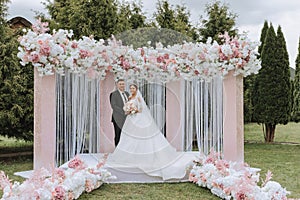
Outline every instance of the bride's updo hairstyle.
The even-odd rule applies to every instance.
[[[130,84],[130,88],[132,86],[136,88],[136,90],[138,90],[138,86],[135,84]]]

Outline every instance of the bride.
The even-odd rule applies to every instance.
[[[187,164],[181,162],[181,158],[184,152],[177,152],[175,148],[173,148],[165,138],[154,121],[148,108],[136,84],[130,84],[130,91],[131,95],[128,102],[124,105],[124,110],[127,115],[127,117],[122,130],[120,141],[114,152],[108,157],[107,164],[113,167],[115,166],[132,167],[136,168],[151,176],[157,176],[162,177],[163,180],[172,179],[182,179],[186,174],[186,170]]]

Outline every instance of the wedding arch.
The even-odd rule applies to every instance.
[[[44,167],[49,169],[65,159],[82,151],[84,145],[89,153],[108,152],[113,151],[113,129],[110,121],[111,113],[108,96],[113,89],[115,77],[125,77],[128,82],[134,80],[143,85],[145,80],[149,83],[160,83],[167,88],[165,95],[159,98],[165,98],[166,116],[166,136],[169,141],[176,149],[181,151],[192,150],[191,144],[196,136],[198,149],[206,153],[212,148],[223,152],[225,160],[243,161],[243,149],[243,77],[258,72],[261,66],[257,57],[256,48],[258,44],[249,40],[245,34],[234,38],[229,37],[226,33],[222,36],[225,43],[221,45],[210,40],[206,43],[194,43],[188,42],[165,47],[159,43],[155,47],[147,46],[135,49],[131,46],[126,46],[113,37],[107,41],[101,40],[97,41],[90,37],[83,37],[78,40],[72,40],[72,31],[64,30],[58,30],[49,35],[46,23],[39,22],[21,38],[18,56],[21,60],[21,64],[25,65],[30,63],[35,67],[34,85],[34,169]],[[58,151],[61,145],[65,152]],[[71,84],[76,87],[64,87]],[[187,93],[190,98],[183,98]],[[212,107],[206,106],[207,101]],[[191,112],[195,115],[191,119]],[[69,139],[62,142],[63,138]],[[218,141],[218,145],[213,141]]]

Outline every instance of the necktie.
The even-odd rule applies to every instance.
[[[127,98],[125,94],[126,93],[122,93],[122,94],[124,98],[125,104],[127,102]]]

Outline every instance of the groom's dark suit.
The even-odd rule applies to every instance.
[[[114,140],[115,142],[115,146],[117,146],[119,142],[121,133],[126,117],[124,110],[123,111],[124,103],[123,98],[122,98],[119,90],[116,90],[110,94],[110,103],[113,110],[112,116],[112,120],[114,127],[115,132],[115,136]],[[125,91],[124,92],[128,100],[129,94],[129,93]]]

